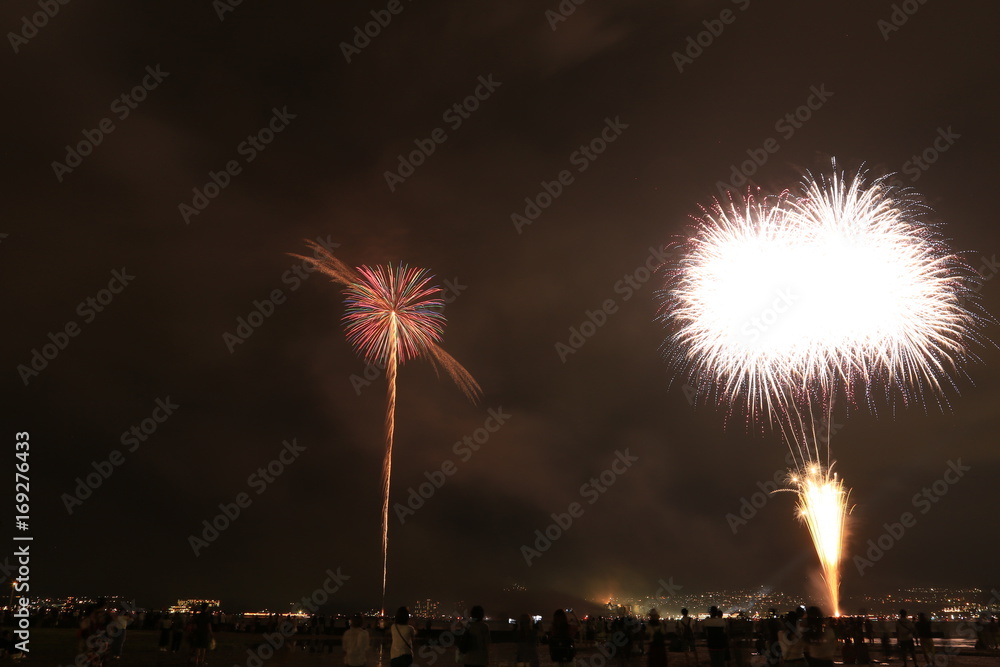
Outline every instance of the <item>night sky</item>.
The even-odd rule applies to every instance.
[[[983,275],[982,307],[999,314],[996,208],[998,6],[994,3],[683,1],[437,3],[427,1],[243,4],[68,2],[38,30],[24,25],[45,4],[20,0],[5,6],[5,211],[0,240],[4,334],[5,533],[13,534],[14,433],[29,431],[33,595],[122,594],[152,608],[186,597],[221,598],[226,609],[280,608],[321,586],[329,569],[349,576],[328,609],[378,607],[385,378],[364,381],[365,365],[343,338],[340,289],[289,256],[319,238],[351,265],[404,261],[433,270],[449,301],[443,346],[479,380],[484,396],[474,405],[424,360],[409,362],[400,371],[392,502],[399,503],[450,460],[453,473],[414,514],[391,521],[388,607],[426,597],[507,606],[500,589],[518,583],[547,611],[569,600],[655,591],[661,577],[692,591],[763,585],[808,595],[816,561],[806,529],[794,521],[790,494],[773,495],[744,526],[726,519],[786,465],[781,437],[692,401],[660,353],[665,332],[657,318],[657,254],[713,196],[743,162],[764,156],[748,184],[773,193],[796,184],[803,169],[867,168],[920,190],[950,243]],[[987,342],[946,407],[837,411],[833,451],[855,506],[843,590],[848,596],[918,585],[995,585],[1000,352]],[[917,522],[862,576],[850,560],[909,510]],[[520,551],[575,501],[584,512],[530,567]],[[248,504],[226,530],[196,551],[189,540],[241,493]],[[957,461],[969,469],[934,504],[914,501]],[[558,347],[606,304],[608,312],[579,349]],[[603,494],[582,486],[617,460],[620,473]],[[112,471],[86,499],[66,500],[99,467]],[[286,462],[271,482],[255,474],[284,452]],[[30,372],[33,350],[64,348]],[[400,158],[429,145],[411,173]]]

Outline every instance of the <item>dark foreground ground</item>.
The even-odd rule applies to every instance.
[[[344,665],[339,645],[322,652],[311,651],[309,645],[285,643],[276,650],[259,635],[221,632],[216,634],[216,649],[209,652],[208,663],[211,667],[274,667],[283,666],[306,667]],[[76,632],[70,629],[38,629],[32,631],[29,656],[19,661],[7,656],[0,658],[0,663],[38,667],[69,667],[75,664],[77,647]],[[157,647],[159,633],[152,631],[130,631],[127,636],[122,659],[105,661],[106,667],[182,667],[189,664],[190,652],[186,647],[177,653],[161,652]],[[971,651],[966,648],[943,652],[934,667],[997,667],[1000,663],[1000,656]],[[580,647],[575,667],[645,667],[647,658],[637,655],[626,658],[617,655],[609,659],[592,647]],[[414,667],[456,667],[455,648],[446,649],[418,645]],[[490,667],[515,667],[515,645],[511,643],[495,643],[490,648]],[[763,667],[763,657],[745,654],[729,662],[729,667]],[[369,667],[389,667],[388,655],[375,649],[370,652]],[[695,663],[679,653],[668,653],[670,667],[686,667]],[[551,667],[545,646],[539,646],[540,667]],[[708,656],[704,646],[699,646],[700,667],[708,667]],[[876,652],[873,658],[877,664],[886,664],[881,652]],[[889,663],[900,665],[899,657],[893,657]],[[920,666],[925,665],[921,655]]]

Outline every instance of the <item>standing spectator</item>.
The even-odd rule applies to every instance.
[[[88,612],[81,621],[78,636],[80,640],[79,647],[79,653],[84,654],[89,664],[94,665],[102,664],[109,647],[104,616],[101,609],[103,599]],[[11,654],[16,655],[13,644]]]
[[[617,648],[617,654],[622,667],[628,665],[633,649],[633,634],[629,631],[628,624],[624,618],[619,617],[613,620],[611,627],[611,641],[613,646]]]
[[[160,630],[159,646],[159,650],[163,652],[167,652],[170,642],[171,629],[173,622],[169,614],[163,613],[157,624]]]
[[[664,624],[661,622],[657,609],[651,609],[649,613],[649,622],[648,626],[649,642],[649,652],[648,667],[666,667],[667,663],[666,642],[666,633]]]
[[[124,611],[120,613],[113,613],[109,624],[108,633],[111,638],[109,650],[110,655],[115,659],[121,659],[123,652],[123,648],[126,636],[127,627],[132,620],[128,613]]]
[[[571,636],[572,636],[575,642],[584,642],[584,633],[581,622],[572,609],[567,609],[567,619],[570,625]]]
[[[874,644],[874,626],[871,618],[865,614],[863,621],[863,632],[866,642],[870,644]]]
[[[710,660],[712,667],[724,667],[729,658],[729,641],[726,622],[720,610],[716,606],[712,606],[709,611],[709,618],[702,622],[702,627],[705,633]]]
[[[395,620],[389,630],[391,638],[390,661],[392,667],[408,667],[412,664],[414,651],[413,647],[416,634],[415,628],[409,624],[410,615],[406,607],[402,606],[397,609]]]
[[[566,612],[561,608],[554,611],[549,637],[549,650],[552,663],[571,663],[575,656],[575,649]]]
[[[781,631],[782,622],[777,613],[776,609],[772,608],[769,612],[768,618],[764,620],[762,629],[764,637],[766,658],[768,667],[777,667],[781,657],[781,652],[779,639],[779,635]]]
[[[916,633],[919,639],[921,648],[928,666],[934,661],[935,653],[935,649],[931,623],[924,613],[919,613],[915,626]]]
[[[646,649],[645,645],[648,634],[646,623],[642,622],[635,627],[633,634],[633,642],[637,649],[640,656],[646,656]]]
[[[192,650],[193,664],[197,667],[207,664],[207,652],[212,642],[213,637],[211,617],[208,611],[209,604],[206,602],[201,605],[199,612],[194,617],[192,621],[192,627],[189,640]]]
[[[890,661],[892,656],[891,634],[889,629],[890,619],[886,618],[887,619],[880,619],[881,635],[881,643],[885,661]]]
[[[607,644],[609,620],[602,616],[598,618],[598,623],[596,629],[595,640],[597,644],[602,645]]]
[[[784,667],[805,667],[807,663],[805,657],[805,644],[799,624],[799,614],[795,611],[786,613],[784,627],[779,634],[779,642],[781,649],[783,663]]]
[[[517,667],[539,667],[539,659],[537,649],[538,638],[534,623],[528,614],[522,614],[519,618],[515,632],[516,648],[516,659]]]
[[[993,650],[997,648],[997,631],[998,627],[996,618],[991,615],[983,612],[978,619],[976,626],[977,640],[975,646],[976,650]]]
[[[916,667],[917,663],[914,640],[915,628],[909,620],[905,609],[901,609],[898,619],[895,625],[896,629],[897,645],[901,654],[904,667],[906,664],[907,651],[912,656],[914,667]]]
[[[860,665],[871,664],[869,642],[864,641],[867,633],[866,628],[871,626],[871,621],[866,617],[863,619],[857,619],[853,625],[854,637],[854,650],[856,663]]]
[[[693,620],[686,608],[681,608],[681,617],[676,622],[676,631],[680,641],[681,650],[685,653],[686,662],[690,663],[689,651],[694,656],[694,665],[698,665],[697,653],[695,645],[693,626]]]
[[[362,626],[362,618],[360,614],[356,614],[351,617],[349,629],[344,632],[342,639],[342,646],[344,653],[344,664],[348,667],[362,667],[366,665],[367,654],[370,644],[370,635]]]
[[[185,619],[180,613],[174,613],[171,631],[171,652],[177,653],[180,650],[185,630]]]
[[[832,619],[824,619],[820,609],[814,605],[807,609],[806,618],[806,625],[804,633],[808,655],[808,667],[833,667],[833,660],[837,645],[837,638],[832,626]]]
[[[985,613],[981,613],[974,627],[976,634],[976,642],[973,648],[978,651],[985,650],[988,648],[988,641],[987,641],[989,617]]]
[[[465,629],[465,644],[463,653],[463,664],[467,667],[487,667],[489,660],[488,652],[490,641],[490,632],[488,626],[484,620],[484,610],[482,606],[476,604],[470,611],[471,621]]]
[[[729,617],[727,630],[729,638],[729,643],[730,652],[728,658],[738,667],[749,667],[751,659],[751,648],[753,632],[752,622],[747,619],[743,612],[738,611],[736,615]]]

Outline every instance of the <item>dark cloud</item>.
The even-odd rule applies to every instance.
[[[463,286],[448,310],[444,347],[481,382],[485,394],[476,406],[421,360],[401,368],[392,501],[400,503],[448,459],[457,470],[411,518],[391,525],[389,599],[483,600],[497,608],[529,603],[499,590],[515,582],[529,587],[532,606],[652,590],[669,576],[689,590],[762,585],[806,593],[814,565],[806,530],[792,519],[792,497],[778,493],[734,533],[726,518],[784,465],[780,439],[711,407],[694,405],[661,356],[655,278],[627,293],[621,286],[717,192],[715,185],[772,136],[781,146],[751,179],[768,191],[792,186],[803,168],[822,169],[832,154],[846,167],[898,172],[948,127],[961,136],[912,184],[927,197],[953,244],[986,270],[983,306],[1000,313],[993,269],[1000,242],[990,206],[995,168],[995,7],[925,5],[885,41],[877,23],[893,12],[893,4],[650,3],[582,4],[552,31],[544,4],[444,5],[411,2],[348,63],[340,48],[378,7],[360,3],[241,5],[221,22],[209,2],[155,7],[71,2],[8,61],[5,237],[0,244],[8,376],[3,386],[7,431],[30,430],[38,594],[124,593],[151,607],[189,596],[220,597],[232,607],[281,607],[320,586],[329,567],[351,575],[336,604],[341,608],[378,605],[384,379],[358,386],[366,368],[342,337],[338,288],[317,275],[297,284],[288,276],[306,239],[328,238],[350,264],[408,261]],[[959,458],[971,468],[882,561],[861,576],[847,563],[843,587],[849,595],[906,584],[981,585],[995,581],[988,516],[995,502],[999,352],[988,343],[946,409],[885,409],[878,419],[853,409],[833,441],[838,468],[854,492],[852,548],[861,549]],[[167,396],[181,406],[70,516],[62,498]],[[520,551],[625,449],[639,459],[529,568]],[[195,558],[187,538],[242,491],[254,502]],[[25,387],[15,370],[71,319],[82,331]],[[116,128],[59,183],[50,166],[108,116]],[[222,338],[276,289],[286,300],[231,354]],[[169,74],[128,117],[116,118],[109,105],[158,64]],[[448,137],[392,192],[384,175],[438,127]],[[307,449],[259,496],[247,481],[293,438]],[[178,209],[233,159],[242,169],[187,225]],[[137,277],[88,324],[76,310],[123,266]],[[573,182],[519,234],[511,220],[566,169]],[[562,358],[556,348],[610,298],[617,309],[579,350]],[[285,107],[295,118],[248,164],[239,146]],[[679,73],[675,55],[728,8],[735,19]],[[500,407],[512,417],[465,462],[454,448]],[[627,126],[582,173],[571,157],[611,120]],[[491,75],[500,85],[456,128],[443,115]],[[833,95],[788,137],[774,123],[807,102],[815,85]],[[3,24],[15,31],[35,3],[8,7]]]

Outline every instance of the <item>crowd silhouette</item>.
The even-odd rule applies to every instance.
[[[797,608],[780,616],[774,608],[758,619],[739,613],[726,615],[715,606],[700,621],[683,608],[678,618],[662,618],[655,608],[642,615],[588,616],[581,620],[572,610],[557,609],[544,619],[523,614],[510,626],[505,619],[489,622],[482,605],[473,606],[466,616],[448,621],[425,619],[420,630],[413,625],[407,607],[400,607],[392,618],[290,614],[251,615],[227,614],[204,605],[195,612],[147,612],[101,601],[83,610],[36,613],[32,627],[76,627],[76,665],[98,667],[122,657],[129,631],[142,630],[155,633],[158,651],[183,655],[191,666],[207,665],[217,633],[248,637],[251,645],[258,636],[288,638],[271,648],[330,654],[349,667],[370,667],[387,662],[393,667],[429,667],[450,651],[464,667],[483,667],[513,661],[517,667],[538,667],[543,662],[584,667],[663,667],[681,660],[686,667],[833,667],[834,662],[860,665],[900,660],[904,667],[945,667],[958,652],[954,645],[936,643],[941,634],[924,612],[911,617],[904,608],[893,619],[875,618],[866,615],[829,617],[817,607]],[[997,618],[987,615],[966,623],[960,635],[974,643],[974,649],[997,655]],[[0,637],[0,653],[20,659],[9,630]]]

